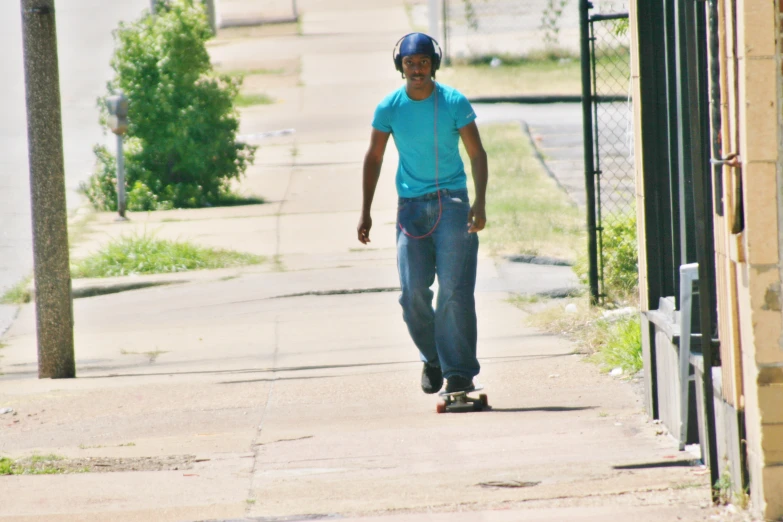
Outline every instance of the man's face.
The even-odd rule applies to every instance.
[[[415,88],[419,88],[429,84],[432,80],[432,60],[430,56],[426,54],[409,55],[402,58],[403,71],[407,80],[408,85]]]

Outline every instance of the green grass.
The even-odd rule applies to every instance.
[[[437,72],[437,79],[443,83],[455,87],[468,97],[483,96],[546,95],[582,95],[580,56],[565,52],[554,50],[536,52],[523,56],[498,55],[502,65],[493,68],[490,63],[495,56],[485,56],[474,58],[468,61],[454,61]],[[626,49],[618,49],[612,54],[599,57],[596,67],[600,70],[609,70],[614,77],[625,79],[630,71],[630,56]],[[622,92],[615,94],[628,94],[624,90],[627,84],[620,80],[617,84]]]
[[[607,332],[606,339],[595,356],[596,361],[604,371],[610,371],[616,368],[623,368],[623,375],[633,375],[643,368],[640,322],[637,316],[623,318],[605,325]],[[600,327],[605,327],[599,324]]]
[[[240,94],[234,99],[235,106],[240,107],[247,107],[259,105],[266,105],[275,103],[275,100],[269,96],[265,94]]]
[[[32,280],[32,276],[28,276],[6,291],[0,298],[0,304],[19,305],[31,302],[32,296],[30,289],[30,284]]]
[[[485,231],[481,232],[482,246],[488,248],[491,254],[528,254],[549,256],[573,261],[579,248],[584,246],[584,220],[582,214],[565,193],[547,174],[535,156],[528,137],[517,123],[481,126],[481,138],[488,155],[489,169],[489,180],[486,200],[487,224]],[[469,169],[469,160],[463,150],[463,159]]]
[[[588,295],[578,298],[552,301],[544,309],[531,313],[527,319],[528,324],[549,333],[563,336],[575,343],[579,353],[590,355],[589,360],[599,365],[603,371],[608,372],[618,367],[623,369],[623,376],[635,375],[643,367],[640,324],[637,314],[608,319],[603,317],[603,309],[590,306]],[[530,311],[525,301],[512,301],[523,310]],[[570,304],[576,305],[576,311],[571,313],[566,312],[565,307]]]
[[[61,474],[69,472],[57,463],[65,458],[55,455],[35,455],[28,458],[14,460],[0,456],[0,475],[31,475],[54,474]]]
[[[225,74],[231,77],[240,78],[244,78],[248,76],[261,75],[280,75],[285,72],[285,68],[277,68],[271,69],[261,68],[259,69],[239,70],[235,70],[227,71]]]
[[[255,196],[245,196],[231,192],[227,192],[221,194],[214,206],[226,207],[233,206],[254,205],[266,203],[263,198]]]
[[[581,65],[578,57],[550,57],[514,58],[501,56],[502,65],[493,68],[489,63],[491,58],[474,60],[470,63],[454,63],[438,71],[437,78],[440,82],[456,88],[468,97],[488,96],[539,95],[549,94],[572,95],[581,95]]]
[[[159,239],[150,234],[116,237],[98,252],[71,265],[72,278],[95,278],[147,274],[182,272],[192,270],[221,268],[257,264],[264,262],[264,258],[253,254],[199,247],[189,242],[178,242]]]

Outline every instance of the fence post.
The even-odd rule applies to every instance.
[[[429,30],[429,34],[434,38],[439,41],[441,41],[439,28],[440,24],[440,13],[438,7],[439,0],[428,0],[428,8]]]
[[[594,149],[592,105],[593,101],[591,82],[591,44],[589,11],[593,5],[587,0],[580,0],[580,32],[583,124],[586,203],[588,239],[588,253],[589,271],[588,275],[590,290],[591,304],[597,304],[600,297],[598,283],[598,256],[596,218]]]

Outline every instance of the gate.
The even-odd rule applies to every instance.
[[[631,103],[630,45],[628,30],[628,13],[594,13],[590,2],[580,1],[585,178],[587,209],[589,280],[592,302],[596,304],[606,300],[625,297],[636,291],[638,285],[635,195],[635,180],[633,150],[633,109]]]

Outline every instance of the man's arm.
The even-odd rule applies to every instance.
[[[474,233],[483,229],[486,224],[485,197],[488,180],[488,174],[487,155],[482,145],[478,129],[474,121],[458,129],[471,163],[471,169],[474,182],[475,192],[474,200],[470,210],[468,218],[469,232]]]
[[[359,223],[357,227],[358,238],[361,243],[366,244],[370,242],[369,232],[372,226],[371,208],[381,169],[385,150],[390,134],[373,128],[369,148],[365,156],[363,168],[363,179],[362,183],[363,195],[362,209]]]

